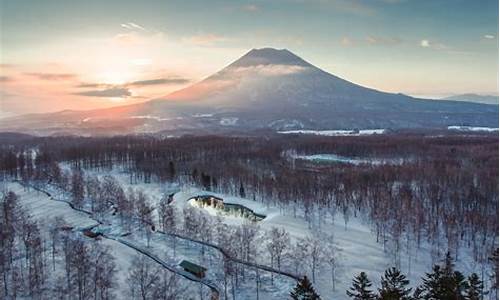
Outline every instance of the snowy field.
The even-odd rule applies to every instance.
[[[307,134],[311,135],[330,136],[361,136],[365,135],[384,134],[386,129],[366,129],[362,130],[301,130],[281,131],[277,133],[284,134]]]
[[[73,227],[77,231],[96,226],[98,222],[89,217],[87,214],[73,210],[66,202],[58,201],[52,199],[44,193],[31,189],[24,188],[20,183],[10,182],[2,186],[2,190],[8,190],[14,192],[18,195],[21,206],[29,211],[32,217],[41,224],[40,228],[45,229],[49,228],[47,225],[57,217],[61,217],[65,219],[67,225]],[[128,275],[128,271],[134,257],[138,255],[136,251],[116,241],[109,239],[100,239],[99,242],[106,246],[108,246],[112,249],[111,253],[115,257],[115,261],[117,268],[117,279],[118,287],[116,288],[118,299],[127,299],[129,289],[126,280]],[[179,276],[180,282],[187,287],[187,294],[195,291],[198,296],[199,285],[191,281]],[[202,294],[208,298],[209,292],[205,287]]]
[[[261,233],[257,258],[257,263],[270,266],[270,258],[265,248],[267,232],[276,227],[285,229],[290,235],[292,243],[301,238],[314,236],[328,241],[331,248],[335,249],[335,255],[337,263],[335,279],[335,290],[333,290],[329,268],[324,264],[319,268],[314,286],[324,299],[347,299],[345,292],[351,284],[353,276],[362,271],[366,272],[376,287],[384,270],[397,264],[410,280],[413,287],[420,284],[422,275],[431,270],[432,265],[439,262],[445,253],[434,254],[424,242],[419,250],[414,247],[405,247],[404,238],[399,258],[391,255],[390,246],[378,243],[370,225],[362,215],[352,216],[346,221],[341,213],[330,214],[323,209],[317,209],[319,223],[312,223],[306,219],[303,212],[271,205],[264,205],[260,202],[222,194],[213,193],[189,186],[181,186],[152,183],[131,184],[129,174],[116,169],[108,173],[104,172],[86,171],[87,175],[98,175],[101,179],[106,175],[113,175],[125,189],[141,190],[147,194],[152,205],[156,206],[164,194],[174,190],[181,190],[174,195],[173,204],[182,218],[183,208],[194,207],[214,221],[217,217],[226,224],[236,226],[243,224],[249,220],[239,216],[222,213],[211,207],[200,207],[188,200],[200,194],[210,194],[223,198],[225,202],[243,205],[267,217],[258,223]],[[223,277],[222,256],[218,251],[188,241],[174,238],[154,232],[148,244],[145,235],[140,229],[134,228],[124,239],[153,253],[168,263],[175,266],[183,258],[207,267],[207,279],[222,288]],[[29,209],[35,218],[41,221],[50,220],[57,216],[62,216],[77,228],[86,228],[97,223],[84,213],[74,211],[65,203],[52,200],[45,194],[31,190],[27,190],[17,183],[10,183],[6,187],[19,195],[23,206]],[[260,299],[285,299],[295,283],[291,278],[276,276],[271,284],[270,273],[261,275],[262,286],[260,292]],[[135,251],[115,241],[103,239],[101,242],[112,247],[119,270],[119,292],[124,293],[128,290],[125,281],[130,263]],[[462,249],[458,256],[457,269],[466,273],[476,272],[483,277],[487,276],[484,269],[474,262],[469,251]],[[240,287],[237,292],[238,299],[255,299],[255,272],[247,268],[247,279]],[[101,226],[103,231],[117,237],[126,232],[118,224],[118,219]],[[199,294],[200,285],[185,279],[181,279],[195,295]],[[282,270],[293,272],[290,258],[284,257]],[[208,289],[204,288],[203,294],[208,295]],[[158,221],[157,215],[152,220]]]
[[[20,204],[26,209],[30,211],[31,215],[34,219],[42,224],[48,225],[48,223],[53,221],[57,217],[64,217],[68,224],[66,224],[73,227],[77,230],[79,230],[95,226],[99,223],[92,219],[86,214],[75,211],[66,203],[52,200],[45,194],[32,189],[25,189],[20,183],[8,183],[4,188],[7,190],[14,192],[19,196]],[[41,226],[42,228],[46,228],[46,226]]]
[[[331,162],[344,163],[356,165],[368,164],[371,165],[382,165],[386,164],[395,165],[399,165],[403,163],[405,159],[393,159],[371,158],[347,157],[334,154],[315,154],[311,155],[295,155],[290,158],[294,159],[305,160],[309,161],[318,162]]]
[[[227,195],[208,192],[193,187],[183,186],[180,192],[175,194],[173,203],[181,214],[184,207],[193,205],[187,201],[195,196],[208,193],[222,198],[228,202],[243,205],[267,217],[258,223],[262,231],[268,231],[274,227],[282,227],[290,233],[292,240],[309,236],[333,236],[333,243],[337,252],[338,267],[335,280],[336,288],[333,292],[330,274],[327,267],[321,271],[315,287],[325,299],[347,299],[345,291],[351,284],[353,276],[362,271],[366,271],[376,287],[384,270],[395,265],[395,259],[390,253],[388,244],[385,251],[383,243],[377,243],[375,235],[363,216],[351,216],[346,225],[341,213],[336,214],[334,220],[325,212],[317,212],[324,214],[322,224],[310,224],[305,218],[303,213],[282,207],[268,206],[256,201]],[[431,270],[433,264],[439,263],[444,256],[444,251],[438,254],[431,252],[431,247],[424,242],[419,250],[414,247],[406,248],[403,241],[403,249],[397,261],[400,265],[400,269],[408,276],[413,286],[421,284],[421,277]],[[154,183],[148,184],[130,184],[128,174],[115,170],[111,173],[127,188],[140,189],[147,193],[153,205],[159,201],[163,192],[173,188],[168,186]],[[466,273],[477,272],[480,277],[487,278],[486,269],[477,264],[473,259],[469,250],[462,248],[458,256],[457,269]],[[212,208],[198,208],[214,218],[219,215],[227,225],[238,225],[247,222],[245,218],[229,215],[220,214]],[[265,249],[261,249],[259,257],[259,263],[270,265],[270,260]],[[198,261],[194,255],[187,252],[178,255]],[[286,297],[287,288],[291,288],[291,284],[287,283],[285,288],[281,289],[281,297]],[[250,290],[240,292],[250,298],[254,291],[251,287]],[[446,248],[443,240],[442,249]],[[276,299],[274,296],[267,299]]]
[[[462,131],[479,132],[498,132],[499,130],[499,128],[486,127],[482,127],[464,126],[448,126],[448,130]]]
[[[274,227],[281,227],[287,230],[293,239],[302,238],[320,234],[333,235],[333,243],[338,252],[338,268],[336,276],[336,290],[332,291],[330,275],[329,270],[323,270],[315,286],[324,299],[347,299],[345,291],[350,286],[353,276],[364,270],[376,284],[385,269],[394,266],[393,259],[388,252],[385,252],[382,244],[376,242],[376,238],[369,225],[360,218],[352,217],[346,226],[342,215],[338,214],[333,221],[325,215],[325,224],[311,226],[302,216],[293,217],[292,212],[284,212],[275,207],[266,207],[255,201],[216,193],[211,193],[231,203],[237,203],[248,207],[259,213],[267,215],[265,219],[259,222],[260,228],[266,231]],[[433,259],[428,248],[424,246],[420,249],[403,249],[400,259],[401,269],[411,280],[412,285],[420,284],[422,275],[429,271],[434,263],[438,263],[439,258]],[[460,253],[456,268],[467,273],[474,272],[481,274],[481,268],[474,262],[469,253]],[[199,189],[191,188],[175,195],[176,206],[183,207],[186,200],[196,195],[208,193]],[[230,224],[244,223],[244,218],[228,217],[222,216]],[[261,263],[270,263],[264,251],[261,257]],[[208,213],[215,215],[213,208],[208,208]]]

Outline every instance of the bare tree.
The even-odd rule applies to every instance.
[[[96,240],[92,245],[90,251],[90,261],[92,270],[93,288],[93,299],[102,300],[113,299],[114,295],[113,290],[116,285],[116,269],[115,258],[111,255],[109,247],[102,247]]]
[[[95,212],[96,208],[96,204],[100,197],[101,189],[101,185],[99,180],[97,176],[88,176],[85,182],[85,187],[87,198],[89,199],[92,213],[93,212]]]
[[[60,242],[61,238],[61,230],[64,230],[64,225],[65,227],[66,222],[64,218],[57,216],[49,225],[49,233],[51,245],[51,255],[52,259],[53,271],[57,270],[56,269],[56,265],[55,260],[57,251],[57,247]]]
[[[74,168],[72,172],[71,183],[71,190],[72,198],[71,200],[73,205],[78,208],[82,208],[85,194],[83,174],[82,170],[78,168]]]
[[[144,192],[140,191],[137,193],[136,214],[139,220],[143,231],[145,232],[147,240],[147,246],[149,247],[152,231],[153,222],[152,215],[153,208],[150,204]]]
[[[273,227],[268,233],[267,237],[268,239],[267,248],[271,258],[271,265],[274,266],[274,260],[276,260],[277,266],[279,270],[281,267],[281,260],[285,251],[290,247],[290,237],[288,232],[283,228]]]
[[[332,286],[332,290],[335,291],[335,274],[338,264],[337,260],[338,260],[338,250],[333,243],[328,243],[328,244],[324,250],[324,257],[327,264],[329,265],[331,273]]]
[[[176,273],[172,274],[170,271],[163,269],[161,273],[159,281],[154,291],[153,295],[153,299],[170,300],[182,299],[185,296],[186,290],[185,286],[181,284],[178,277]]]
[[[154,299],[155,290],[160,281],[160,277],[159,275],[161,271],[157,269],[149,259],[141,255],[134,258],[128,272],[127,282],[129,286],[130,290],[130,296],[133,298],[138,298],[144,300]]]

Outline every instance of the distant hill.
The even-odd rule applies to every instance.
[[[0,143],[10,144],[14,142],[29,140],[34,138],[33,136],[26,134],[19,133],[13,132],[0,132]]]
[[[69,133],[94,135],[100,134],[136,133],[166,131],[191,132],[231,132],[263,129],[286,130],[309,129],[313,130],[324,129],[419,128],[444,128],[455,125],[498,127],[498,106],[467,102],[426,100],[403,95],[383,92],[361,86],[324,71],[285,49],[253,49],[231,64],[200,82],[160,98],[139,104],[89,111],[67,111],[58,113],[30,115],[0,120],[0,129],[33,132],[37,134]]]
[[[490,104],[498,104],[499,102],[499,98],[498,96],[490,95],[481,95],[470,93],[466,94],[464,94],[451,96],[443,98],[441,99],[443,100],[464,101],[481,103]]]

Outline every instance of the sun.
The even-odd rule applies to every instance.
[[[107,71],[102,73],[99,73],[98,77],[97,75],[99,82],[106,84],[121,85],[126,83],[131,79],[132,75],[125,72]]]

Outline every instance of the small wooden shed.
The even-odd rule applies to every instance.
[[[203,278],[205,277],[205,273],[207,269],[203,267],[193,263],[186,260],[183,260],[179,265],[186,271],[194,275],[199,278]]]

